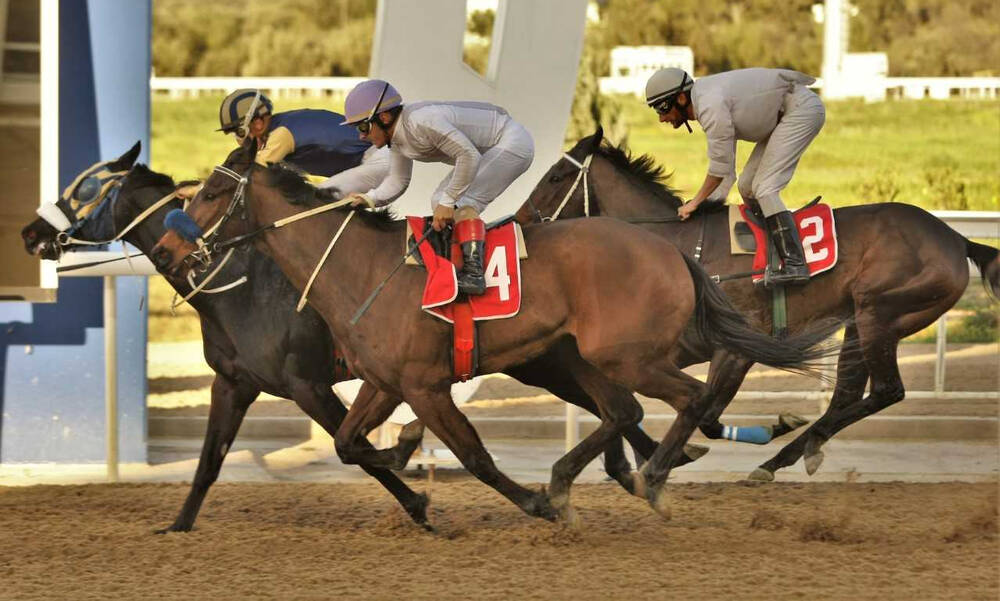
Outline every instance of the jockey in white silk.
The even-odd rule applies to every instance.
[[[683,125],[690,129],[687,120],[698,120],[707,136],[709,165],[705,181],[696,196],[678,211],[682,219],[686,219],[702,201],[711,198],[724,198],[735,181],[736,140],[751,141],[757,143],[739,179],[738,188],[745,201],[758,202],[784,265],[770,277],[774,283],[805,283],[809,277],[794,219],[780,198],[780,192],[788,185],[800,158],[825,123],[825,109],[820,98],[807,87],[816,81],[812,77],[792,70],[756,68],[736,70],[703,77],[695,81],[684,70],[670,68],[659,70],[651,76],[646,86],[647,102],[660,116],[660,122],[670,122],[675,129]]]
[[[369,80],[358,85],[346,98],[346,123],[357,126],[362,138],[378,147],[387,146],[391,149],[389,175],[382,183],[362,194],[354,195],[356,206],[378,207],[387,205],[401,196],[409,185],[414,161],[446,163],[455,166],[438,186],[431,198],[435,229],[440,230],[453,222],[456,240],[462,246],[464,266],[459,275],[459,290],[467,294],[482,294],[485,289],[483,270],[483,250],[485,227],[480,217],[481,212],[530,166],[534,153],[534,144],[530,133],[503,109],[492,104],[477,102],[419,102],[403,106],[400,94],[389,84],[381,80]]]

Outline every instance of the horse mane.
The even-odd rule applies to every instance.
[[[280,163],[270,163],[264,168],[270,179],[270,184],[283,195],[289,204],[313,208],[338,200],[331,189],[319,189],[308,182],[304,174],[290,165]],[[392,230],[397,223],[392,213],[387,209],[372,211],[358,211],[360,217],[368,223],[382,230]],[[345,212],[355,210],[346,206],[333,210]]]
[[[665,203],[675,211],[685,202],[677,195],[676,190],[667,185],[667,181],[672,177],[673,173],[666,173],[663,165],[658,165],[653,157],[647,154],[634,157],[624,142],[616,147],[605,139],[598,150],[598,154],[607,159],[615,166],[631,177],[655,197]],[[726,209],[727,205],[725,199],[716,199],[703,201],[692,215],[715,213]]]
[[[653,157],[647,154],[634,156],[624,143],[616,146],[605,140],[598,149],[598,154],[608,160],[614,165],[637,181],[656,198],[664,202],[676,211],[684,202],[676,195],[676,190],[668,186],[666,182],[670,179],[673,173],[666,173],[663,165],[658,165]]]
[[[128,194],[139,188],[150,187],[174,187],[174,180],[170,176],[153,171],[143,164],[135,164],[123,180],[122,185],[121,194]]]

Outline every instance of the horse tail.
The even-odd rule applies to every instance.
[[[838,354],[840,345],[823,343],[843,326],[841,320],[835,319],[818,320],[801,333],[780,339],[776,339],[752,328],[740,312],[734,308],[719,286],[695,260],[683,254],[694,283],[696,304],[693,325],[698,336],[712,348],[726,350],[756,362],[780,369],[822,378],[820,359]]]
[[[1000,250],[968,240],[966,240],[966,256],[974,262],[982,275],[983,286],[994,299],[1000,299],[1000,261],[998,257]]]

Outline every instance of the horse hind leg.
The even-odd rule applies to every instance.
[[[848,407],[861,401],[870,374],[864,360],[856,324],[852,323],[846,327],[844,341],[839,354],[835,389],[829,407],[816,423],[833,419]],[[754,470],[749,476],[749,480],[770,481],[774,479],[774,472],[781,468],[793,465],[802,457],[811,438],[813,429],[809,428],[790,443],[784,446],[777,454]],[[813,443],[810,447],[812,463],[822,459],[822,455],[817,455],[818,448]]]

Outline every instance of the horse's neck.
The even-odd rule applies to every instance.
[[[382,231],[364,223],[364,218],[359,215],[352,218],[324,263],[308,293],[311,304],[327,307],[327,311],[321,311],[325,317],[344,324],[378,282],[374,279],[388,275],[393,256],[398,258],[403,242],[398,232]],[[332,210],[265,233],[260,241],[297,291],[303,290],[333,237],[350,213]],[[252,211],[260,226],[308,209],[288,205],[283,199],[277,199],[254,204]]]
[[[628,175],[622,172],[607,159],[602,158],[594,161],[592,179],[595,199],[603,215],[621,219],[654,219],[678,216],[676,210],[665,201],[658,198]]]

